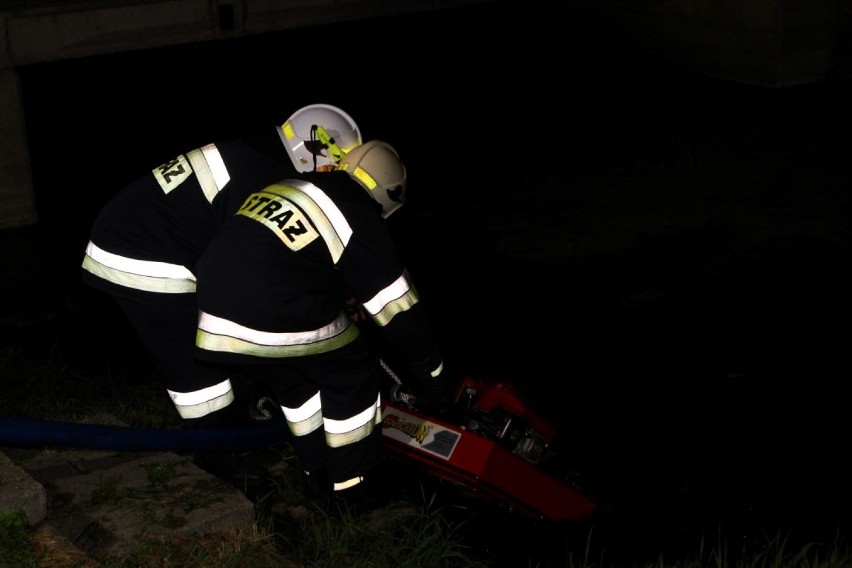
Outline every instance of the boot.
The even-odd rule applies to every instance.
[[[302,471],[303,489],[305,498],[310,501],[321,504],[323,507],[330,497],[332,490],[332,484],[328,480],[326,476],[325,471],[321,469],[314,472]]]
[[[360,477],[361,481],[354,485],[345,489],[332,491],[328,509],[329,515],[334,517],[349,516],[357,517],[374,510],[387,506],[392,502],[402,498],[404,491],[404,485],[398,475],[381,466]]]

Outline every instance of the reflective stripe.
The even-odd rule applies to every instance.
[[[289,426],[291,433],[295,436],[304,436],[318,429],[323,423],[321,408],[320,393],[318,392],[299,408],[281,407]]]
[[[285,416],[288,420],[295,422],[303,421],[321,410],[321,400],[319,390],[314,395],[298,408],[290,408],[282,405],[282,409]]]
[[[363,305],[378,326],[386,326],[394,316],[409,309],[419,301],[419,296],[407,278],[407,274],[403,273],[399,278],[390,285],[382,290]]]
[[[306,194],[321,208],[339,236],[340,241],[346,246],[351,238],[353,232],[346,219],[342,213],[329,197],[319,188],[311,183],[299,180],[289,180],[288,183]]]
[[[193,150],[187,153],[187,157],[196,176],[207,201],[211,203],[219,192],[230,180],[229,174],[219,151],[215,144],[209,144],[198,149]]]
[[[226,379],[219,384],[195,391],[183,393],[167,390],[180,416],[185,419],[199,418],[226,407],[235,400],[230,380]]]
[[[351,237],[353,232],[343,214],[326,194],[312,183],[296,180],[287,180],[281,184],[274,184],[264,189],[264,191],[286,198],[294,203],[307,214],[323,238],[335,264],[337,263]]]
[[[196,278],[187,268],[181,265],[155,261],[144,261],[118,255],[105,251],[89,241],[82,266],[87,271],[101,278],[122,286],[146,291],[168,293],[183,293],[194,292],[196,288]]]
[[[430,376],[434,378],[435,377],[439,376],[442,372],[444,367],[443,360],[438,366],[430,372]]]
[[[326,433],[326,442],[329,447],[339,447],[357,442],[368,437],[373,430],[377,423],[377,413],[380,406],[380,398],[377,398],[376,403],[368,407],[363,411],[353,417],[343,420],[335,420],[324,417],[324,426]]]
[[[361,476],[357,476],[359,477],[352,478],[343,482],[335,482],[333,485],[333,491],[339,491],[353,487],[358,484],[362,482],[364,478]]]
[[[201,311],[196,341],[198,347],[211,351],[237,353],[262,357],[294,357],[327,352],[342,347],[352,341],[360,334],[344,311],[330,324],[313,331],[273,333],[255,330],[225,319]]]

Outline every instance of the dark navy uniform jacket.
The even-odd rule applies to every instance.
[[[128,295],[143,293],[193,293],[196,285],[195,264],[220,223],[232,214],[250,192],[296,173],[282,141],[279,127],[270,127],[268,131],[255,136],[219,142],[190,151],[160,166],[126,186],[108,202],[96,218],[83,262],[83,281],[113,294]]]
[[[350,293],[361,303],[401,359],[417,374],[429,376],[442,363],[424,307],[390,236],[378,203],[345,172],[301,174],[298,179],[287,179],[249,195],[233,217],[224,223],[198,262],[198,301],[200,310],[198,346],[206,359],[222,362],[246,362],[246,358],[270,360],[328,353],[353,341],[359,331],[346,314],[344,299]]]

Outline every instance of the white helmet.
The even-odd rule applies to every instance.
[[[386,218],[397,209],[402,206],[405,200],[407,185],[406,171],[395,149],[385,142],[379,141],[368,141],[348,152],[341,160],[338,169],[345,170],[368,191],[371,196],[382,206],[382,216]]]
[[[336,165],[346,152],[359,145],[362,141],[359,128],[352,118],[342,110],[334,106],[325,104],[312,104],[297,110],[281,127],[282,140],[297,171],[302,172],[315,171],[318,166]]]

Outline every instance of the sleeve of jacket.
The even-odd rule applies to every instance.
[[[353,224],[353,235],[339,266],[348,285],[375,324],[394,353],[418,380],[427,380],[438,376],[442,368],[442,357],[428,313],[410,276],[400,258],[384,222],[378,215],[369,215]]]

